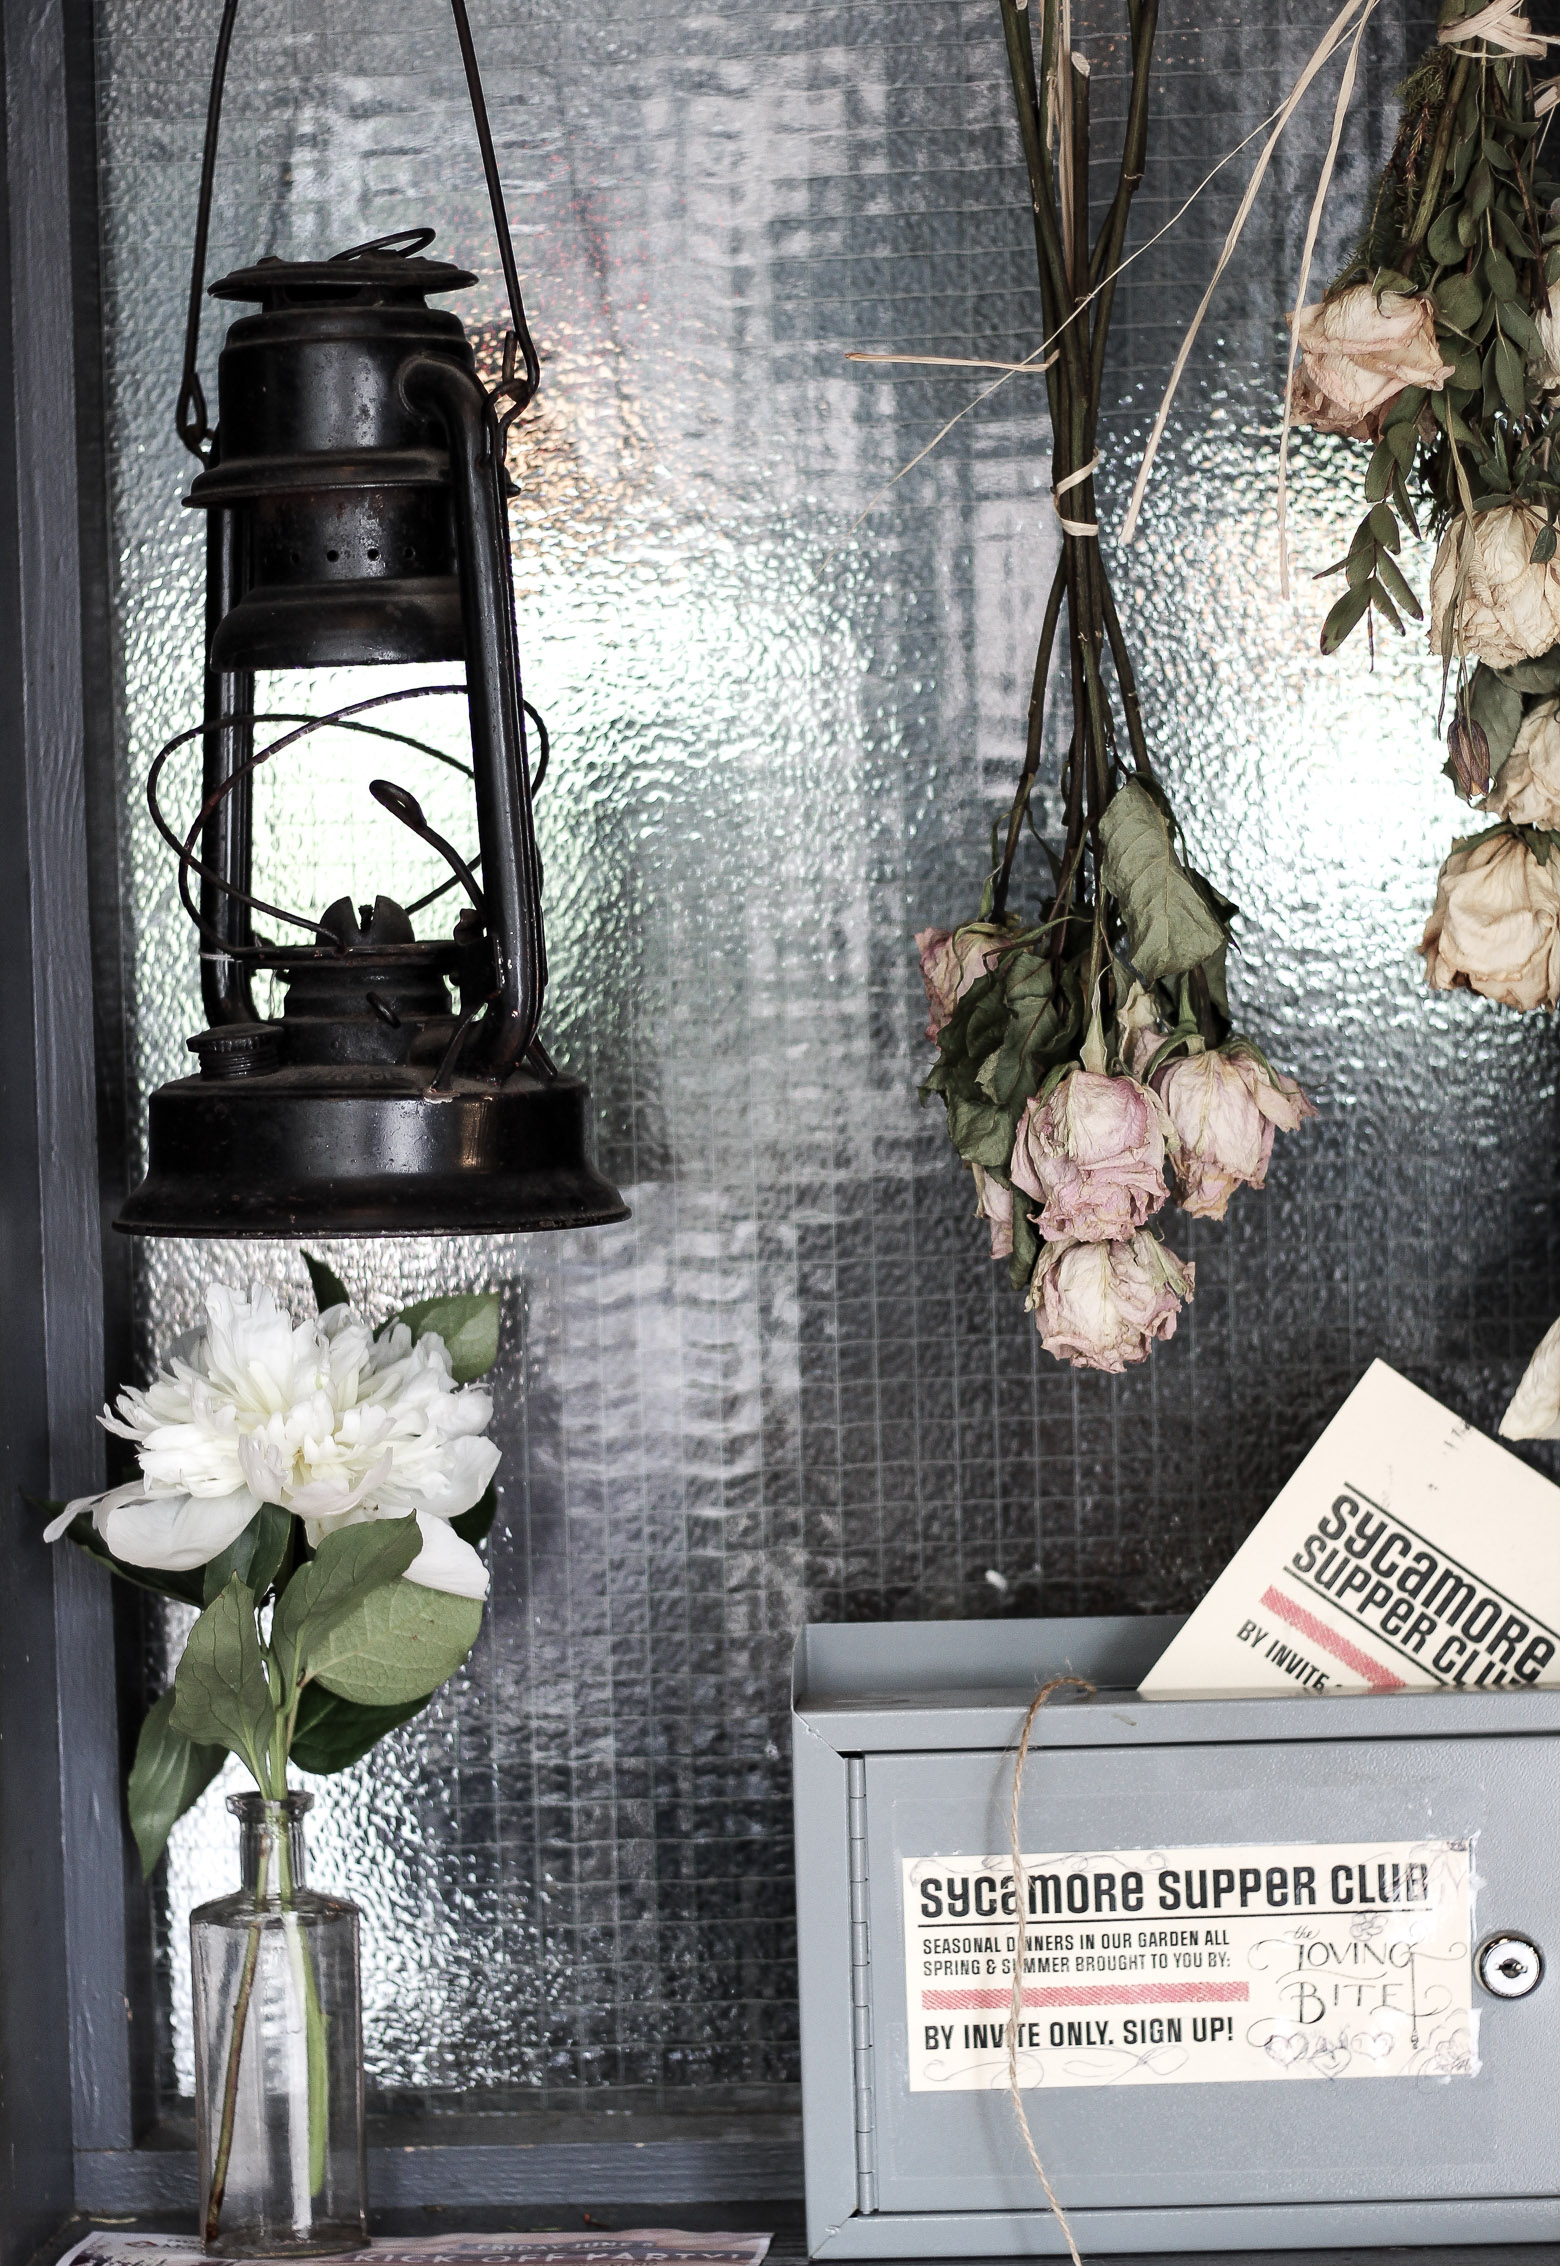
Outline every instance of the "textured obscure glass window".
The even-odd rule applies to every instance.
[[[989,829],[1010,790],[1054,534],[1039,382],[1013,378],[855,525],[874,493],[990,381],[977,373],[848,367],[848,346],[1007,357],[1040,338],[1027,202],[994,0],[786,5],[480,0],[474,12],[545,388],[520,442],[515,554],[522,656],[556,751],[541,805],[553,973],[548,1043],[592,1084],[599,1156],[633,1203],[631,1224],[581,1237],[340,1245],[329,1258],[375,1315],[440,1285],[504,1291],[493,1609],[467,1673],[354,1772],[318,1784],[314,1872],[364,1903],[371,2081],[407,2105],[759,2101],[795,2079],[786,1673],[801,1619],[1163,1609],[1191,1602],[1376,1352],[1487,1425],[1557,1300],[1552,1027],[1425,990],[1413,947],[1457,813],[1434,750],[1434,668],[1421,639],[1321,661],[1322,567],[1349,523],[1336,442],[1296,444],[1297,597],[1277,597],[1273,485],[1282,329],[1325,121],[1319,108],[1280,161],[1192,368],[1120,591],[1156,748],[1199,860],[1244,908],[1232,985],[1243,1018],[1324,1107],[1222,1227],[1166,1220],[1198,1271],[1195,1305],[1149,1366],[1114,1381],[1057,1367],[984,1255],[967,1181],[914,1089],[927,1057],[911,930],[973,912]],[[198,720],[202,529],[171,420],[216,0],[100,0],[100,106],[132,1053],[140,1093],[180,1071],[199,1016],[195,947],[139,791],[159,742]],[[500,307],[476,153],[443,0],[243,0],[232,64],[211,266],[326,252],[422,221],[485,279],[461,307],[492,363]],[[1281,95],[1330,13],[1322,5],[1166,0],[1149,170],[1133,226],[1140,244]],[[342,892],[417,894],[421,853],[368,799],[361,754],[314,743],[264,784],[257,827],[266,891],[315,910]],[[1244,158],[1129,273],[1109,383],[1107,523],[1244,177]],[[215,1790],[178,1830],[157,1914],[163,2098],[189,2093],[185,1912],[233,1877],[232,1829]],[[290,1248],[156,1244],[137,1259],[141,1358],[186,1326],[213,1271],[308,1294]],[[1392,86],[1430,26],[1427,7],[1386,0],[1372,23],[1319,275],[1390,138]],[[1123,110],[1121,9],[1075,0],[1103,164]],[[470,839],[461,792],[407,767],[436,824]],[[340,681],[265,688],[278,706],[345,696]]]

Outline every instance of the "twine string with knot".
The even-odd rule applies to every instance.
[[[1010,1847],[1014,1886],[1016,1926],[1012,1985],[1007,2032],[1007,2077],[1008,2089],[1028,2156],[1066,2243],[1073,2266],[1083,2266],[1068,2220],[1037,2151],[1020,2090],[1018,2071],[1018,2038],[1023,2010],[1023,1976],[1027,1937],[1027,1917],[1020,1829],[1020,1795],[1029,1746],[1037,1715],[1058,1690],[1071,1689],[1092,1697],[1097,1687],[1084,1678],[1064,1673],[1043,1683],[1027,1709],[1016,1750],[1009,1813]]]

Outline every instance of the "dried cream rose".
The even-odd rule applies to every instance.
[[[926,1036],[936,1041],[964,994],[991,969],[1008,939],[1005,930],[987,922],[968,923],[953,932],[930,928],[917,933],[914,938],[930,1010]]]
[[[975,1163],[970,1167],[976,1184],[976,1215],[988,1223],[990,1235],[990,1254],[993,1261],[1011,1257],[1013,1250],[1013,1191],[1008,1185]]]
[[[1291,414],[1297,422],[1359,438],[1378,439],[1384,416],[1405,388],[1413,386],[1435,391],[1443,386],[1455,367],[1444,359],[1437,341],[1434,304],[1423,294],[1378,293],[1367,283],[1301,310],[1297,330],[1299,356],[1291,396]]]
[[[1276,1129],[1295,1131],[1303,1119],[1318,1113],[1294,1080],[1278,1074],[1276,1081],[1256,1055],[1239,1048],[1208,1052],[1172,1061],[1155,1074],[1153,1084],[1163,1099],[1182,1145],[1177,1170],[1180,1208],[1194,1216],[1223,1219],[1231,1195],[1241,1186],[1263,1187]]]
[[[1180,1260],[1151,1234],[1139,1232],[1129,1239],[1111,1242],[1067,1242],[1047,1244],[1037,1263],[1026,1302],[1035,1317],[1044,1349],[1074,1366],[1119,1374],[1126,1366],[1146,1360],[1152,1341],[1173,1336],[1182,1302],[1193,1296],[1194,1265]]]
[[[1517,824],[1548,830],[1560,828],[1560,702],[1548,700],[1525,715],[1513,747],[1482,807],[1491,813]]]
[[[1498,1426],[1501,1436],[1510,1439],[1560,1439],[1560,1319],[1545,1334],[1532,1356],[1515,1393]]]
[[[1560,556],[1540,565],[1531,564],[1531,550],[1546,522],[1542,513],[1526,505],[1512,503],[1475,516],[1468,539],[1468,568],[1456,620],[1452,653],[1478,657],[1494,668],[1504,668],[1545,654],[1560,641]],[[1443,536],[1432,570],[1430,643],[1435,654],[1443,653],[1446,614],[1456,592],[1463,533],[1471,524],[1460,514]]]
[[[1018,1124],[1008,1172],[1013,1186],[1043,1203],[1037,1222],[1044,1238],[1105,1241],[1129,1235],[1166,1202],[1165,1159],[1173,1140],[1169,1120],[1157,1095],[1137,1080],[1073,1066],[1044,1099],[1031,1098]]]
[[[1465,986],[1502,1004],[1524,1010],[1555,1003],[1560,994],[1560,880],[1552,865],[1542,865],[1517,835],[1497,831],[1455,848],[1441,869],[1434,906],[1420,948],[1431,988]]]

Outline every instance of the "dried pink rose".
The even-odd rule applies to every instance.
[[[975,1180],[977,1216],[988,1223],[990,1235],[990,1254],[993,1261],[1011,1257],[1014,1247],[1013,1224],[1013,1191],[1008,1185],[975,1163],[970,1166]]]
[[[1058,1242],[1045,1247],[1037,1264],[1026,1303],[1035,1314],[1043,1348],[1074,1366],[1115,1373],[1146,1359],[1153,1340],[1173,1337],[1182,1303],[1193,1296],[1195,1269],[1146,1232],[1112,1242]]]
[[[1374,440],[1379,437],[1383,417],[1407,386],[1439,390],[1454,371],[1438,346],[1434,303],[1426,294],[1377,293],[1371,284],[1361,284],[1301,310],[1296,332],[1300,352],[1290,400],[1293,419],[1321,430]]]
[[[1074,1067],[1070,1067],[1046,1098],[1032,1097],[1019,1121],[1009,1167],[1012,1184],[1044,1205],[1036,1220],[1043,1237],[1098,1242],[1129,1236],[1166,1202],[1168,1192],[1163,1174],[1167,1151],[1175,1145],[1172,1126],[1158,1095],[1135,1079]]]
[[[926,1037],[936,1041],[964,994],[994,965],[1002,949],[1011,941],[1005,929],[989,923],[975,921],[952,932],[931,928],[918,932],[914,937],[930,1009]]]
[[[1176,1170],[1179,1206],[1193,1216],[1223,1219],[1231,1195],[1241,1186],[1263,1187],[1276,1129],[1292,1131],[1317,1111],[1295,1081],[1278,1073],[1275,1078],[1258,1058],[1243,1049],[1223,1049],[1171,1061],[1154,1074],[1152,1083],[1165,1104],[1181,1145]]]

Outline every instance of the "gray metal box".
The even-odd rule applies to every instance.
[[[1560,2234],[1560,2119],[1555,2114],[1560,1972],[1519,2000],[1500,2001],[1476,1981],[1478,1946],[1509,1929],[1560,1955],[1560,1691],[1144,1700],[1135,1686],[1181,1623],[1160,1618],[806,1627],[795,1651],[793,1707],[803,2102],[809,2249],[814,2258],[1011,2257],[1064,2249],[1028,2164],[995,2055],[1012,1975],[931,1988],[923,1978],[989,1963],[922,1959],[921,1952],[991,1949],[1000,1933],[1013,1753],[1025,1709],[1043,1679],[1069,1669],[1099,1685],[1095,1698],[1059,1697],[1038,1715],[1022,1795],[1023,1851],[1075,1853],[1027,1876],[1026,2007],[1037,1956],[1071,1941],[1070,1981],[1034,1982],[1035,2015],[1022,2030],[1045,2077],[1023,2095],[1041,2156],[1085,2253],[1555,2240]],[[933,1936],[922,1911],[970,1906],[970,1880],[992,1923]],[[926,2057],[958,2025],[976,2074],[951,2091],[951,2056]],[[1421,1895],[1438,1867],[1452,1926],[1392,1902]],[[1181,1957],[1201,1973],[1186,2007],[1166,2005],[1183,1986],[1153,1979]],[[1281,1969],[1289,2028],[1258,2012]],[[1307,2032],[1311,1960],[1329,2011]],[[1223,2081],[1236,2064],[1269,2081]],[[1177,1851],[1215,1864],[1177,1871]],[[1188,1939],[1224,1950],[1158,1950]],[[1393,2074],[1361,2073],[1377,2052]]]

